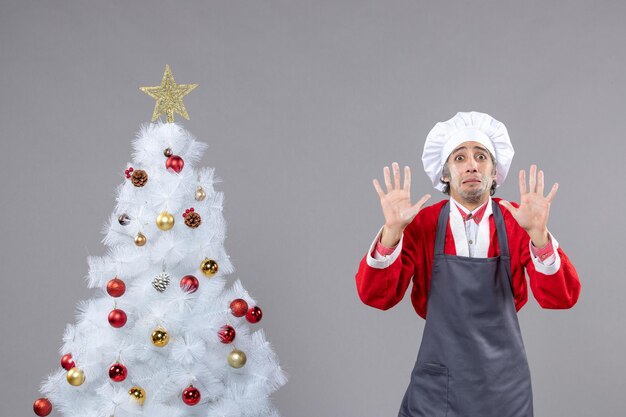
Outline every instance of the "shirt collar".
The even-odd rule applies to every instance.
[[[454,199],[451,196],[450,199],[454,204],[457,208],[462,217],[465,222],[472,219],[478,224],[480,223],[486,211],[487,207],[491,202],[491,197],[489,197],[488,201],[479,207],[475,209],[471,212],[464,207]]]

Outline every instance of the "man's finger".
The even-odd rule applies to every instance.
[[[555,183],[552,188],[550,192],[547,196],[546,199],[551,203],[553,199],[557,192],[559,185],[558,183]]]
[[[394,182],[394,189],[399,190],[400,188],[400,176],[399,167],[398,163],[394,162],[392,165],[393,170]]]
[[[422,196],[418,202],[413,206],[415,207],[419,207],[418,212],[420,208],[421,209],[426,202],[427,200],[431,198],[431,195],[429,194],[425,194],[427,195]]]
[[[536,192],[536,165],[532,164],[530,168],[529,173],[529,192],[532,193]]]
[[[520,170],[519,175],[519,184],[520,194],[522,195],[526,194],[527,191],[525,179],[525,170]]]
[[[379,182],[377,179],[373,179],[373,184],[375,189],[377,193],[381,199],[385,196],[385,194],[381,187]]]
[[[411,219],[417,215],[422,208],[426,201],[431,198],[431,195],[427,194],[426,194],[415,204],[409,209],[409,215]]]
[[[393,189],[390,176],[390,172],[389,167],[385,166],[384,169],[384,179],[387,190],[388,193],[392,191]]]
[[[405,166],[404,171],[404,185],[403,187],[404,191],[409,192],[410,192],[411,178],[411,172],[409,167],[407,166]]]
[[[541,196],[543,196],[544,190],[544,174],[542,170],[539,170],[537,178],[537,193]]]

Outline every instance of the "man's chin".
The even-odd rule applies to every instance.
[[[481,200],[486,191],[481,187],[482,188],[477,188],[473,190],[462,191],[458,193],[462,198],[466,200],[466,201],[477,202]]]

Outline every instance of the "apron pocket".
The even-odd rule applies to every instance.
[[[411,379],[411,383],[407,391],[406,404],[408,410],[407,416],[440,417],[445,417],[447,413],[448,403],[448,368],[444,365],[436,363],[417,363],[413,371]]]

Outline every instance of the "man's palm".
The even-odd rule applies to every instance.
[[[381,205],[385,219],[385,226],[390,229],[402,231],[413,219],[421,209],[426,201],[430,198],[430,195],[425,195],[415,204],[411,204],[410,192],[411,174],[408,165],[404,170],[404,183],[402,187],[400,185],[400,174],[398,164],[394,162],[392,165],[394,177],[393,184],[391,178],[389,167],[384,167],[384,177],[387,193],[384,192],[377,179],[373,179],[373,184],[380,198]]]
[[[537,165],[531,165],[529,173],[529,181],[527,189],[525,174],[525,170],[521,170],[519,175],[520,199],[520,205],[517,209],[507,201],[503,200],[500,203],[508,209],[521,227],[525,229],[528,233],[537,232],[543,233],[547,229],[547,225],[551,203],[558,189],[558,183],[555,183],[548,195],[544,197],[544,176],[543,171],[539,171],[537,175]]]

